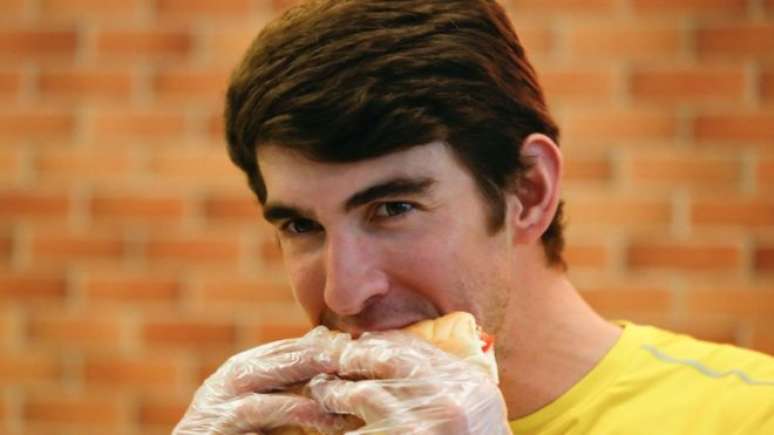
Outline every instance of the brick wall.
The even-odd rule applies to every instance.
[[[299,334],[306,328],[300,311],[294,307],[271,236],[239,172],[227,160],[221,135],[221,96],[229,70],[256,31],[290,2],[263,0],[0,0],[0,434],[163,434],[178,420],[198,383],[228,355],[257,343]],[[507,6],[547,89],[551,105],[562,127],[567,166],[564,194],[568,204],[571,276],[591,303],[608,317],[647,322],[774,353],[774,88],[774,0],[510,0]]]

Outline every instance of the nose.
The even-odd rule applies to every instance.
[[[388,280],[381,267],[376,245],[368,241],[366,235],[350,234],[333,234],[329,231],[325,255],[325,277],[324,300],[329,309],[341,316],[350,316],[358,314],[366,307],[369,299],[386,293],[388,289]]]

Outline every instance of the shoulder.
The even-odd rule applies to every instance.
[[[626,326],[635,328],[638,339],[630,367],[630,372],[623,376],[633,383],[633,387],[644,400],[643,405],[659,410],[665,409],[683,416],[693,414],[703,416],[690,423],[701,430],[695,433],[748,433],[753,434],[774,433],[774,356],[726,344],[714,343],[653,327],[630,324]],[[747,430],[738,432],[742,426]]]
[[[642,353],[641,358],[654,364],[673,369],[689,369],[709,379],[734,378],[742,384],[755,385],[767,385],[774,388],[774,356],[752,350],[726,344],[716,343],[700,340],[687,335],[681,334],[650,326],[631,325],[635,328],[640,328],[641,340],[638,351]]]

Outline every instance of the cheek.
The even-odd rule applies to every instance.
[[[431,302],[438,308],[446,310],[458,300],[459,276],[460,259],[448,238],[437,238],[423,237],[416,240],[407,246],[392,250],[383,257],[390,260],[384,262],[385,269],[388,273],[392,286],[402,288],[420,294]]]
[[[306,313],[310,321],[315,325],[319,317],[322,312],[324,305],[323,295],[324,281],[323,275],[319,269],[315,268],[313,262],[306,262],[295,260],[291,260],[285,257],[285,266],[295,299],[299,303]]]
[[[404,249],[401,255],[393,255],[401,261],[391,269],[394,275],[401,278],[401,284],[421,293],[438,307],[444,310],[463,309],[467,311],[480,311],[479,300],[490,287],[497,287],[503,270],[498,265],[498,259],[502,259],[501,246],[503,242],[486,234],[480,221],[476,219],[457,221],[452,219],[441,225],[435,226],[438,232],[429,232],[411,244],[409,249]]]

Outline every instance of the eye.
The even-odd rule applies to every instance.
[[[388,202],[380,204],[375,210],[374,216],[379,218],[399,216],[409,212],[415,209],[415,207],[413,204],[405,202]]]
[[[293,234],[301,234],[319,230],[321,228],[319,224],[309,219],[296,219],[285,222],[281,227],[281,231]]]

